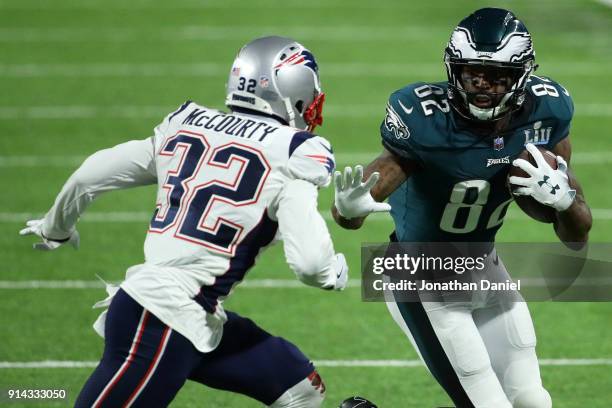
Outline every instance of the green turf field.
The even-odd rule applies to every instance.
[[[327,100],[325,123],[319,132],[333,142],[339,165],[365,163],[380,150],[379,125],[389,93],[415,80],[445,80],[441,54],[454,25],[470,11],[492,3],[510,8],[525,21],[533,36],[541,74],[553,77],[569,89],[577,108],[572,132],[573,166],[594,212],[593,241],[612,242],[612,184],[608,173],[612,158],[612,83],[609,76],[612,59],[612,8],[596,1],[578,0],[452,1],[287,0],[283,1],[193,0],[155,1],[149,0],[0,0],[0,250],[3,260],[0,278],[8,287],[19,281],[94,281],[96,273],[107,280],[120,280],[128,266],[142,262],[142,243],[154,202],[154,188],[144,188],[107,195],[92,205],[79,227],[82,248],[77,252],[65,247],[51,254],[31,251],[32,239],[16,235],[29,214],[45,213],[65,180],[88,153],[129,139],[149,137],[153,127],[187,98],[215,107],[223,106],[225,81],[237,49],[255,36],[271,34],[291,35],[311,49],[318,59]],[[363,303],[356,285],[339,294],[287,284],[279,288],[238,287],[226,307],[249,317],[268,330],[295,342],[312,360],[321,361],[320,370],[328,389],[327,407],[333,407],[349,395],[362,394],[384,407],[429,407],[451,405],[449,400],[423,367],[393,367],[386,360],[416,360],[416,354],[381,303]],[[72,402],[92,368],[5,368],[7,362],[57,361],[90,362],[99,359],[103,344],[90,327],[98,313],[89,306],[104,296],[102,288],[17,289],[0,288],[0,388],[64,388]],[[602,359],[575,365],[542,365],[542,376],[556,407],[612,407],[612,305],[603,303],[530,303],[538,337],[538,355],[547,360]],[[346,254],[356,280],[358,276],[360,242],[384,242],[393,226],[385,217],[370,220],[362,230],[349,232],[329,223],[337,250]],[[253,407],[258,405],[240,396],[188,383],[172,405],[178,407]],[[529,220],[514,206],[498,239],[505,241],[555,241],[551,227]],[[269,279],[285,282],[293,277],[278,247],[262,255],[246,282]],[[366,360],[384,360],[378,367],[336,367],[332,364]],[[320,208],[328,218],[332,189],[321,191]],[[20,406],[63,406],[69,403],[27,403]]]

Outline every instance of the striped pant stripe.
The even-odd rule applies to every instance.
[[[158,365],[162,358],[170,337],[172,330],[167,326],[163,333],[159,346],[153,359],[148,369],[143,378],[137,386],[132,394],[124,406],[126,408],[130,407],[133,403],[138,397],[142,391],[146,386],[153,375]]]
[[[107,397],[112,389],[118,382],[125,373],[133,361],[142,338],[147,321],[149,317],[149,313],[145,310],[143,310],[130,350],[124,362],[116,373],[105,387],[92,406],[92,408],[99,408],[103,402]]]

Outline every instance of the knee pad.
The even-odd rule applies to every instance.
[[[526,348],[533,348],[537,345],[536,336],[531,317],[526,302],[517,302],[512,305],[510,309],[504,312],[504,317],[508,333],[509,340],[513,346],[519,349]]]
[[[444,339],[440,338],[442,344],[452,365],[460,377],[476,376],[486,371],[491,369],[491,363],[485,347],[480,338],[475,336],[473,333],[467,332],[461,328],[455,328],[448,333],[448,337]]]
[[[532,388],[521,391],[517,394],[513,401],[513,408],[552,408],[552,401],[550,396],[547,390],[542,387],[538,387],[536,388]]]
[[[319,408],[322,404],[325,397],[325,385],[317,371],[315,370],[307,377],[290,388],[281,395],[270,407],[275,408]]]

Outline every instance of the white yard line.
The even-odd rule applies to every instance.
[[[20,107],[6,106],[0,107],[0,120],[40,120],[59,119],[63,120],[80,119],[119,118],[128,119],[160,119],[177,107],[163,106],[148,106],[122,105],[109,107],[88,105],[65,105],[63,106],[36,106]],[[325,117],[356,118],[378,118],[382,120],[384,116],[384,104],[335,104],[325,105]],[[612,104],[592,104],[577,104],[575,114],[579,117],[612,117]]]
[[[16,362],[8,361],[0,361],[0,369],[5,369],[32,368],[36,369],[53,368],[87,368],[96,367],[99,361],[69,361],[47,360],[43,361]]]
[[[204,77],[224,77],[229,73],[230,61],[222,63],[209,62],[205,63],[72,63],[0,63],[0,78],[69,77],[73,78],[92,77]],[[369,78],[400,78],[410,76],[429,76],[434,73],[445,74],[442,62],[429,63],[417,62],[372,64],[367,62],[346,62],[340,63],[330,62],[324,64],[321,70],[323,78],[351,78],[367,76]],[[547,71],[548,75],[558,75],[562,74],[576,76],[603,74],[607,73],[607,64],[601,63],[552,61],[548,63],[540,61],[540,65],[550,67]],[[2,40],[2,32],[0,28],[0,43]]]
[[[380,11],[381,5],[375,2],[344,2],[320,0],[316,1],[283,0],[282,4],[275,0],[269,1],[246,2],[241,0],[233,1],[204,1],[200,0],[196,1],[164,2],[152,1],[108,2],[100,3],[99,1],[53,2],[2,0],[0,4],[0,11],[9,10],[33,10],[37,11],[46,10],[82,10],[99,11],[103,8],[105,10],[140,10],[149,11],[153,8],[179,10],[191,10],[196,11],[220,9],[245,10],[253,9],[259,12],[268,7],[282,7],[296,13],[301,9],[340,9],[344,13],[348,7],[354,9],[375,10]],[[409,3],[394,3],[393,10],[413,10],[413,6]]]
[[[64,120],[71,119],[93,119],[102,117],[109,118],[157,118],[162,117],[173,110],[172,108],[157,106],[117,106],[107,107],[79,105],[73,106],[32,106],[23,108],[21,107],[0,107],[0,119],[60,119]]]
[[[320,367],[342,367],[357,368],[380,367],[400,367],[407,368],[424,366],[420,360],[365,360],[313,360],[314,365]],[[97,366],[98,361],[81,361],[59,360],[45,360],[41,361],[0,361],[0,369],[37,369],[60,368],[91,368]],[[612,365],[612,358],[574,359],[567,358],[565,359],[539,359],[539,366],[608,366]]]
[[[7,280],[2,280],[0,283],[0,290],[12,290],[35,289],[101,289],[105,287],[104,283],[99,280],[92,280],[88,281],[80,280],[33,280],[21,281],[17,280],[13,281]]]
[[[86,156],[38,156],[31,155],[27,156],[0,156],[0,167],[71,167],[76,166],[83,162]]]
[[[41,289],[100,289],[104,288],[104,283],[99,280],[0,280],[0,290],[18,290]],[[254,289],[263,288],[277,288],[281,289],[302,288],[309,288],[296,279],[247,279],[238,286],[241,288]],[[348,281],[348,287],[360,287],[361,283],[358,279],[352,279]]]
[[[19,156],[6,156],[0,155],[0,168],[5,167],[76,167],[84,161],[87,156],[72,155],[74,156],[39,156],[35,155]],[[572,155],[572,165],[592,165],[612,163],[612,151],[598,151],[596,152],[574,152]],[[339,152],[334,155],[339,169],[345,165],[366,164],[377,156],[380,152]]]
[[[389,40],[395,38],[415,38],[426,35],[433,37],[438,36],[445,38],[449,36],[449,29],[441,26],[366,26],[362,25],[346,26],[339,25],[331,26],[232,26],[228,25],[218,26],[180,26],[161,28],[156,30],[120,27],[107,28],[101,27],[92,28],[84,27],[52,27],[44,28],[36,27],[0,28],[0,43],[78,43],[94,41],[103,42],[165,41],[247,41],[252,37],[274,34],[285,35],[305,41],[316,41],[320,40],[342,42],[368,42]]]
[[[150,221],[152,213],[144,212],[91,212],[85,214],[80,222],[90,222],[97,223],[101,222],[114,223],[146,222]],[[35,212],[29,213],[13,213],[5,212],[0,214],[0,222],[19,222],[44,216],[44,214]]]
[[[60,26],[36,27],[0,28],[0,42],[21,44],[26,43],[136,42],[141,41],[153,42],[204,41],[225,42],[223,41],[245,42],[254,37],[276,34],[292,37],[304,42],[311,41],[340,42],[360,42],[395,43],[403,45],[417,42],[426,37],[446,41],[450,33],[450,27],[445,25],[345,25],[332,23],[328,25],[312,25],[306,26],[292,25],[256,26],[234,25],[197,25],[160,27],[156,29],[132,27],[115,27],[109,28],[80,26],[64,27]],[[583,48],[596,49],[604,48],[610,44],[605,40],[596,41],[590,32],[582,30],[559,33],[549,32],[540,34],[539,39],[543,38],[562,44],[581,42]],[[321,2],[318,6],[302,1],[298,7],[303,8],[379,8],[378,4],[364,4],[346,3],[342,6]],[[230,3],[222,2],[211,8],[232,7]],[[36,11],[41,11],[46,3],[37,2]],[[393,8],[412,7],[408,4],[395,4]],[[249,7],[248,2],[241,2],[239,8]],[[0,3],[0,12],[8,7]],[[259,1],[250,6],[260,8]],[[122,2],[121,7],[127,7],[130,3]],[[56,2],[52,2],[55,11]]]
[[[90,77],[218,77],[225,77],[228,73],[230,67],[229,63],[187,63],[183,64],[143,63],[139,64],[119,63],[60,64],[0,64],[0,78],[67,77],[75,78]],[[405,77],[409,75],[429,75],[437,70],[443,75],[443,65],[439,64],[416,63],[412,64],[384,64],[374,65],[367,63],[345,63],[325,63],[324,77],[352,77],[362,77],[366,75],[371,78],[378,77]],[[603,72],[599,65],[584,65],[570,72],[575,75],[583,73],[591,75],[596,72]]]
[[[104,283],[98,280],[0,280],[0,290],[56,290],[73,289],[77,290],[100,289],[104,289]],[[251,279],[240,283],[239,287],[249,289],[308,289],[309,287],[300,282],[296,279]],[[564,283],[567,281],[561,278],[555,280],[552,278],[520,278],[521,284],[526,287],[546,287],[557,282]],[[612,285],[612,278],[583,278],[572,284],[575,288],[576,286],[584,287],[607,286]],[[350,288],[361,288],[361,281],[358,279],[350,279],[346,285]]]
[[[230,62],[225,63],[186,63],[182,64],[166,63],[93,63],[71,64],[14,64],[0,63],[0,78],[61,77],[163,77],[170,77],[193,76],[197,77],[218,76],[225,76],[229,73]],[[324,71],[325,77],[355,77],[367,75],[371,77],[394,77],[419,74],[424,75],[430,74],[438,68],[443,75],[443,64],[418,63],[412,64],[383,64],[373,65],[369,63],[348,63],[326,63]],[[590,72],[600,69],[598,65],[588,65],[584,64],[571,73]]]
[[[86,77],[126,77],[145,76],[149,77],[170,76],[197,76],[201,77],[227,75],[230,66],[229,62],[225,64],[211,63],[188,63],[184,64],[150,63],[131,64],[127,63],[95,63],[73,64],[0,64],[0,78],[60,77],[71,77],[75,78]]]
[[[144,222],[150,221],[152,213],[146,212],[94,212],[85,213],[80,222],[101,223],[121,223]],[[17,223],[42,217],[45,214],[38,212],[0,212],[0,223]],[[591,210],[594,219],[599,220],[612,220],[612,208],[596,208]],[[505,219],[510,219],[529,220],[526,215],[516,208],[510,208]],[[376,213],[369,216],[367,220],[378,222],[391,222],[390,214]],[[331,222],[332,218],[328,211],[322,211],[322,217]]]

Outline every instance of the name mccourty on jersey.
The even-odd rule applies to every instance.
[[[206,109],[195,109],[187,115],[182,124],[199,127],[224,133],[232,136],[257,140],[262,141],[270,134],[278,130],[278,127],[272,126],[267,123],[236,116],[216,111],[211,116]]]

